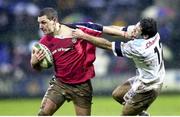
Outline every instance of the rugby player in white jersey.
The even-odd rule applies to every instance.
[[[137,73],[134,77],[127,80],[124,84],[120,85],[114,90],[112,94],[114,99],[123,105],[122,115],[143,115],[141,116],[149,115],[146,111],[148,108],[156,98],[160,92],[165,74],[165,70],[164,65],[162,54],[162,45],[160,42],[160,36],[158,32],[157,31],[157,25],[155,20],[151,18],[144,18],[138,22],[130,32],[125,33],[120,35],[133,39],[129,41],[125,43],[126,42],[114,41],[116,42],[111,42],[106,39],[92,36],[84,33],[80,30],[77,29],[73,31],[73,36],[76,37],[82,38],[88,41],[89,41],[98,47],[105,49],[110,50],[114,53],[115,56],[131,58],[134,62],[137,69]],[[113,27],[105,26],[103,28],[104,31],[109,30],[113,31],[117,31],[118,29],[117,27]],[[118,28],[120,29],[124,29],[126,28]]]

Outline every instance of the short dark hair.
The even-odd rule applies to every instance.
[[[140,27],[142,28],[141,32],[142,31],[141,35],[148,35],[149,37],[147,38],[150,38],[156,35],[157,31],[157,25],[156,21],[152,18],[142,18],[144,19],[140,20]]]
[[[58,14],[56,10],[50,7],[45,7],[47,8],[44,8],[41,10],[39,15],[40,17],[46,15],[49,20],[56,19],[58,20]]]

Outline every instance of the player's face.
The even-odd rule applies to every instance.
[[[133,36],[137,38],[140,37],[142,32],[141,31],[140,23],[138,22],[135,26],[135,27],[133,31]]]
[[[46,17],[48,16],[43,15],[45,16],[38,17],[39,28],[43,31],[44,34],[50,34],[54,33],[55,28],[55,24],[54,20],[50,20]]]

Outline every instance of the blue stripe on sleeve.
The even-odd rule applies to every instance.
[[[123,31],[127,31],[127,28],[129,27],[125,27],[121,30]]]
[[[121,42],[117,41],[115,41],[115,51],[117,54],[117,56],[119,56],[123,57],[121,49]]]
[[[81,22],[83,23],[79,22],[81,23],[74,23],[74,25],[78,25],[85,26],[85,27],[93,29],[99,31],[103,31],[103,26],[99,24],[95,23],[87,22]]]
[[[65,25],[73,29],[79,28],[75,25],[73,24],[72,24],[63,24]]]

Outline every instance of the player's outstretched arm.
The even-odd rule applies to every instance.
[[[76,29],[72,31],[72,34],[74,38],[81,38],[88,41],[92,43],[96,46],[100,48],[107,49],[108,50],[112,50],[112,46],[111,42],[103,38],[92,36],[83,32],[83,31],[79,29]]]
[[[133,25],[127,27],[125,28],[127,28],[125,32],[124,30],[122,29],[126,27],[113,26],[114,25],[110,26],[103,26],[103,33],[110,34],[108,35],[120,36],[127,39],[133,39],[133,29],[134,31],[133,27],[134,29]]]
[[[125,31],[122,31],[123,27],[115,26],[111,25],[113,26],[103,26],[103,33],[116,36],[120,36],[124,37],[125,35]]]

